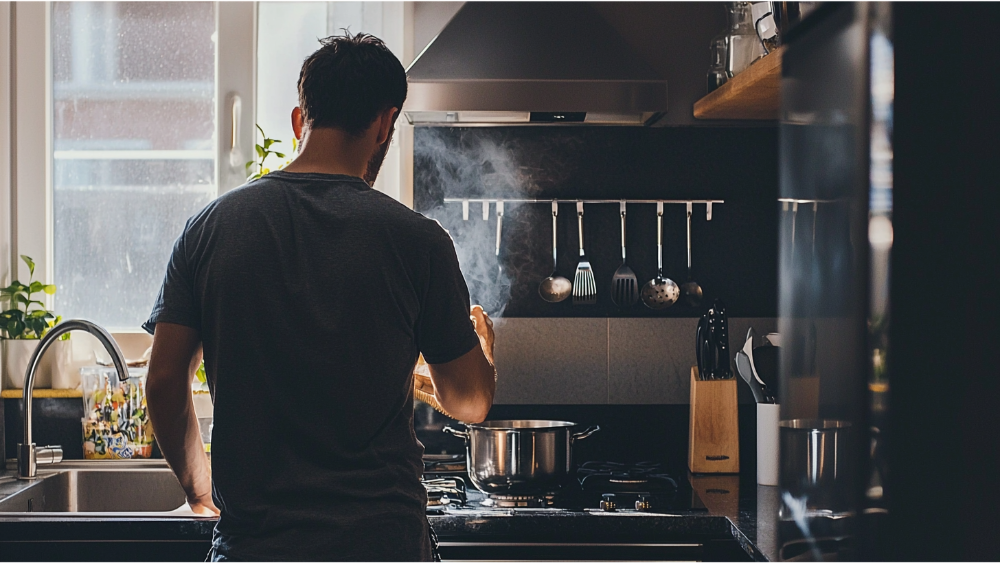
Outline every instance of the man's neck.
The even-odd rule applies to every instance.
[[[373,151],[371,142],[366,138],[360,138],[352,136],[342,130],[329,128],[304,130],[298,156],[282,170],[294,173],[312,173],[341,174],[363,178],[367,168],[368,161]]]

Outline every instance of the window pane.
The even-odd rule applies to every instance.
[[[215,8],[212,2],[56,2],[52,6],[54,251],[56,293],[55,312],[65,318],[86,318],[115,329],[137,329],[151,311],[173,243],[189,217],[215,198]]]
[[[290,113],[298,104],[297,83],[302,61],[320,47],[318,39],[343,33],[345,29],[353,33],[370,33],[383,39],[396,56],[401,56],[401,38],[397,38],[396,27],[402,29],[402,9],[389,2],[357,2],[339,1],[335,2],[260,2],[258,10],[257,122],[269,137],[282,140],[281,148],[291,150],[292,131],[290,123]],[[267,162],[272,168],[280,162],[274,157]]]

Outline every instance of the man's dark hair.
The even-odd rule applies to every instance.
[[[380,39],[369,34],[345,32],[343,36],[333,36],[320,40],[322,46],[304,61],[298,80],[299,106],[303,114],[303,122],[314,128],[337,128],[359,137],[374,121],[379,113],[391,107],[401,108],[407,94],[406,72],[397,58]]]

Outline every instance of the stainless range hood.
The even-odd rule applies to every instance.
[[[667,109],[667,82],[646,65],[615,29],[586,3],[568,2],[467,2],[408,68],[409,94],[402,113],[414,125],[573,124],[643,125],[656,121]]]

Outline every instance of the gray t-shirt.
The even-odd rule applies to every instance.
[[[422,448],[412,428],[412,369],[419,353],[430,363],[449,363],[480,344],[469,317],[469,295],[451,239],[438,223],[414,212],[354,177],[277,171],[219,197],[191,219],[176,242],[159,296],[144,329],[152,333],[157,322],[182,324],[199,330],[215,408],[212,444],[213,497],[222,514],[216,530],[215,549],[234,559],[426,560],[430,555],[425,514],[426,494],[420,482]]]

